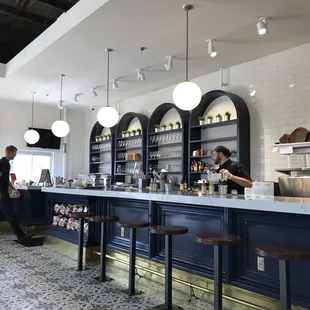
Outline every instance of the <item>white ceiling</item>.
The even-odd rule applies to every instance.
[[[88,106],[104,104],[105,96],[105,88],[98,89],[99,97],[93,98],[90,93],[90,88],[100,85],[105,85],[106,77],[106,57],[105,48],[110,47],[116,51],[111,54],[111,78],[118,79],[119,89],[111,92],[111,101],[121,100],[172,85],[184,79],[185,13],[182,9],[183,2],[176,0],[91,0],[97,3],[90,9],[88,0],[81,0],[76,6],[62,17],[7,65],[7,77],[0,80],[0,99],[26,102],[31,100],[31,91],[37,90],[37,102],[56,105],[59,98],[59,73],[65,73],[64,88],[64,98],[68,106]],[[190,13],[190,79],[219,70],[220,66],[227,67],[261,57],[308,42],[310,37],[309,19],[310,15],[310,1],[306,0],[192,0],[188,2],[196,6]],[[258,37],[256,26],[257,19],[262,16],[271,17],[268,35]],[[215,59],[208,57],[206,39],[215,38],[218,55]],[[163,66],[168,55],[175,55],[174,69],[167,73]],[[146,81],[141,82],[136,79],[136,68],[145,68]],[[79,98],[79,103],[75,104],[73,98],[76,93],[84,93]],[[140,46],[147,46],[147,51],[140,52]],[[86,13],[85,5],[89,5]]]

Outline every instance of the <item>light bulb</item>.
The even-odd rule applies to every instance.
[[[62,120],[56,120],[52,125],[51,129],[54,135],[57,137],[61,138],[67,136],[70,131],[70,127],[69,125],[66,121]]]
[[[173,100],[176,106],[182,110],[188,111],[193,109],[198,106],[201,100],[202,93],[198,85],[193,82],[188,81],[184,81],[186,82],[179,83],[175,88],[173,92]]]
[[[267,30],[267,22],[266,18],[260,18],[258,24],[257,22],[257,27],[258,33],[259,35],[263,35],[266,34]]]
[[[215,51],[214,51],[209,55],[212,57],[216,57],[217,56],[217,52]]]
[[[100,109],[97,114],[97,119],[100,124],[104,127],[106,128],[110,128],[116,125],[119,119],[119,115],[116,109],[112,107],[108,106],[105,106]]]
[[[36,130],[32,129],[31,129],[27,131],[26,131],[24,135],[24,138],[27,143],[33,145],[31,144],[36,144],[39,140],[40,136],[38,132]]]

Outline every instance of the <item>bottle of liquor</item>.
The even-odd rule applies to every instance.
[[[184,190],[184,186],[183,175],[180,182],[180,191],[183,191]]]
[[[185,176],[184,178],[184,190],[187,190],[188,188],[187,178]]]
[[[205,180],[203,179],[202,185],[201,188],[202,195],[206,195],[207,193],[207,188]]]

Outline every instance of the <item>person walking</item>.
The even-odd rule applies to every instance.
[[[9,194],[10,191],[17,191],[11,183],[9,179],[10,175],[10,164],[9,162],[15,158],[17,153],[17,148],[12,145],[6,147],[5,151],[5,155],[0,161],[0,210],[5,218],[9,223],[11,227],[18,239],[18,242],[22,243],[26,243],[32,236],[30,235],[26,235],[21,228],[18,220],[13,208],[13,202]]]

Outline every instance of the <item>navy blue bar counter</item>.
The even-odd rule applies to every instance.
[[[55,202],[87,203],[90,211],[100,214],[117,215],[120,219],[137,220],[148,220],[153,225],[177,225],[189,227],[189,233],[174,238],[173,249],[173,267],[194,274],[213,279],[213,247],[208,247],[194,242],[195,235],[200,232],[228,233],[238,235],[242,238],[242,244],[236,248],[225,249],[223,257],[223,277],[225,283],[267,296],[279,299],[279,283],[278,260],[265,259],[265,272],[258,271],[255,247],[262,243],[279,243],[299,245],[310,247],[310,199],[277,197],[263,200],[245,200],[242,196],[235,199],[231,197],[200,197],[196,194],[184,194],[180,193],[164,194],[155,194],[130,190],[121,190],[107,191],[75,189],[44,188],[43,191],[47,193],[51,209]],[[310,261],[291,261],[292,303],[310,309]],[[164,264],[164,239],[157,235],[150,235],[147,229],[137,230],[137,255],[159,263]],[[112,223],[109,227],[109,247],[124,252],[129,252],[129,231],[125,230],[125,236],[121,238],[121,229]],[[86,243],[90,245],[99,244],[100,239],[100,227],[93,223],[89,228],[88,238]]]

